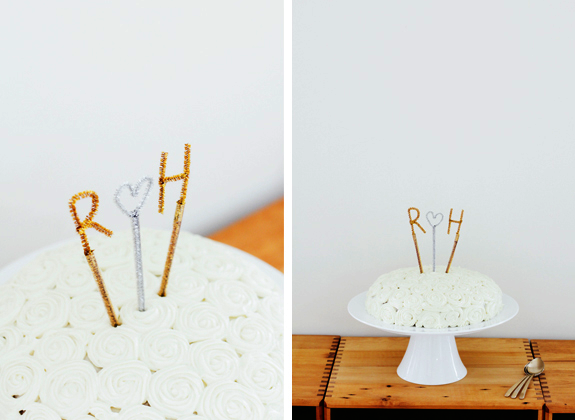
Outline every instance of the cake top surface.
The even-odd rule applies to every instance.
[[[367,291],[366,308],[371,315],[388,323],[401,325],[433,328],[456,327],[478,323],[492,318],[502,310],[502,290],[490,277],[478,272],[459,267],[451,267],[450,272],[445,274],[446,266],[437,266],[434,273],[431,266],[424,266],[421,274],[418,267],[398,269],[380,276]]]
[[[102,300],[79,241],[43,253],[26,266],[6,284],[0,285],[0,411],[10,419],[159,419],[200,420],[204,418],[245,419],[283,418],[283,298],[278,284],[257,266],[223,245],[197,235],[181,232],[174,257],[166,298],[157,296],[171,232],[143,229],[141,233],[146,303],[146,312],[138,311],[133,243],[130,230],[116,233],[110,238],[94,235],[90,240],[112,303],[121,323],[120,327],[111,326]]]
[[[500,290],[499,286],[488,276],[479,272],[460,267],[451,267],[449,273],[445,272],[446,266],[436,266],[436,272],[432,271],[432,266],[423,266],[423,273],[420,272],[418,267],[410,267],[397,269],[379,276],[372,287],[376,285],[385,285],[391,287],[412,289],[417,292],[421,286],[421,292],[430,288],[439,291],[447,291],[454,290],[471,291],[475,288],[493,288]]]

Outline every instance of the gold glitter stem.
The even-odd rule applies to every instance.
[[[459,237],[459,233],[457,233],[455,239],[451,254],[449,261],[449,262],[446,269],[446,273],[449,273],[450,267],[451,266],[454,255],[458,241]]]
[[[423,270],[421,261],[420,254],[419,250],[416,235],[414,231],[413,234],[412,234],[415,246],[418,262],[420,273],[423,273]]]
[[[95,257],[92,249],[86,256],[86,258],[90,267],[94,277],[97,283],[105,305],[112,326],[116,327],[120,325],[118,321],[113,308],[106,289]]]
[[[180,199],[177,203],[174,219],[172,233],[164,270],[162,278],[161,285],[158,295],[163,297],[166,296],[166,292],[168,281],[169,276],[177,242],[182,222],[185,203]]]

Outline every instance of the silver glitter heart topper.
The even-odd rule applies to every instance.
[[[435,235],[436,227],[442,222],[444,217],[442,213],[433,214],[430,210],[426,215],[427,221],[432,227],[433,249],[433,272],[435,272],[436,266],[436,244]]]
[[[149,194],[153,181],[152,177],[147,176],[142,178],[135,184],[131,184],[127,182],[121,185],[116,191],[114,198],[116,203],[123,213],[130,217],[131,217],[135,214],[139,214],[139,212],[143,206]],[[127,187],[129,190],[132,197],[137,197],[144,183],[146,183],[145,190],[142,195],[141,199],[137,206],[132,211],[128,211],[120,201],[120,195],[123,189]]]
[[[152,177],[147,176],[142,178],[135,184],[125,183],[120,186],[117,190],[114,197],[116,203],[123,213],[131,218],[134,243],[138,298],[139,311],[145,311],[145,302],[144,289],[143,270],[141,244],[140,226],[139,221],[139,213],[145,202],[149,194],[153,181]],[[120,201],[119,197],[123,189],[127,187],[133,197],[137,197],[143,185],[145,189],[142,194],[142,198],[136,207],[131,211],[127,210]]]

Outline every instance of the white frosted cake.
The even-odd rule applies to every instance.
[[[503,307],[501,289],[490,277],[477,272],[452,266],[449,273],[445,273],[446,266],[437,266],[434,273],[431,266],[425,266],[422,274],[418,267],[399,269],[380,276],[367,292],[366,306],[367,312],[374,317],[387,323],[402,326],[411,326],[427,328],[438,328],[457,327],[475,324],[491,319],[497,315]]]
[[[157,296],[170,238],[170,231],[142,230],[143,263],[147,311],[138,310],[132,233],[128,231],[116,233],[110,238],[97,234],[91,235],[90,242],[121,325],[115,329],[111,325],[79,240],[41,255],[22,269],[9,283],[0,285],[0,420],[130,420],[283,419],[283,298],[278,284],[250,261],[237,255],[224,245],[181,231],[173,262],[166,297]]]

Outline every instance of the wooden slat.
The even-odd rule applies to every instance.
[[[538,340],[532,340],[533,353],[535,357],[541,357],[545,365],[545,370],[540,379],[541,384],[546,405],[550,413],[575,413],[575,340]]]
[[[292,335],[292,406],[314,406],[319,407],[325,393],[339,341],[339,336]]]
[[[409,341],[408,337],[342,337],[325,398],[325,405],[329,408],[405,408],[450,409],[493,409],[538,410],[542,415],[543,395],[537,395],[535,386],[531,385],[524,400],[505,398],[504,394],[511,385],[521,378],[524,366],[532,357],[528,339],[472,338],[456,338],[460,356],[468,371],[467,376],[456,383],[437,386],[432,386],[413,384],[403,380],[397,375],[396,370],[403,357]]]
[[[237,222],[209,236],[212,239],[230,245],[247,252],[266,262],[282,272],[284,271],[284,200],[281,199]]]

